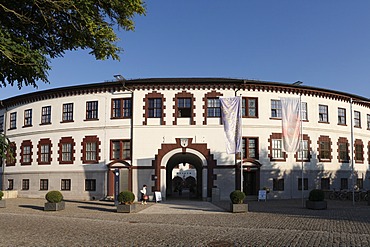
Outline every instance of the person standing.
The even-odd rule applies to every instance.
[[[148,197],[147,194],[146,187],[148,186],[144,185],[143,186],[142,190],[140,190],[141,194],[141,202],[142,200],[141,204],[147,204]]]

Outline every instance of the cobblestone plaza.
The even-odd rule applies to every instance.
[[[328,201],[328,209],[317,211],[303,208],[301,200],[282,200],[262,202],[254,201],[248,202],[250,212],[243,214],[233,214],[221,209],[226,207],[227,203],[218,203],[217,206],[208,202],[194,201],[168,201],[155,204],[137,205],[137,212],[129,214],[116,213],[112,202],[91,201],[85,202],[66,201],[66,210],[55,212],[43,212],[44,200],[40,199],[19,199],[6,199],[7,207],[0,209],[0,246],[7,246],[370,246],[370,206],[365,202],[357,202],[354,207],[350,201]]]

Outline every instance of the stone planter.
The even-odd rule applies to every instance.
[[[307,209],[320,210],[327,209],[327,202],[325,201],[311,201],[307,200],[306,203],[306,207]]]
[[[248,212],[248,204],[235,204],[231,203],[230,206],[230,211],[233,213],[243,213]]]
[[[117,212],[120,213],[130,213],[134,211],[136,207],[136,205],[134,204],[124,205],[126,204],[120,204],[118,205],[117,206]]]
[[[44,205],[44,211],[57,211],[64,210],[65,208],[65,202],[63,201],[61,202],[56,203],[46,202]]]
[[[0,200],[0,208],[5,208],[6,206],[6,201],[4,200]]]

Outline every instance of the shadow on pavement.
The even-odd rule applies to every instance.
[[[78,208],[86,209],[91,210],[97,211],[110,212],[116,212],[116,211],[115,207],[114,209],[106,208],[99,207],[87,206],[78,206]]]
[[[44,207],[37,206],[33,205],[19,205],[19,207],[26,208],[28,208],[36,210],[44,211]]]

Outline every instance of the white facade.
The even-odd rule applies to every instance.
[[[351,188],[351,161],[339,159],[339,142],[347,143],[347,155],[351,156],[351,136],[350,99],[354,99],[353,106],[357,126],[353,128],[354,143],[357,148],[357,159],[354,165],[355,183],[364,189],[370,189],[370,100],[362,97],[324,89],[269,82],[227,79],[185,78],[126,80],[124,86],[119,82],[103,83],[57,89],[13,97],[2,101],[0,112],[4,125],[3,132],[16,145],[15,162],[2,165],[2,189],[17,190],[20,197],[43,197],[48,190],[61,190],[66,199],[99,199],[112,196],[114,189],[114,169],[120,169],[120,190],[130,189],[138,196],[143,183],[147,185],[149,195],[159,190],[164,198],[174,195],[172,172],[177,164],[190,163],[196,170],[197,187],[195,197],[206,199],[212,197],[212,188],[219,188],[221,199],[227,199],[231,191],[240,187],[240,165],[235,163],[235,157],[226,153],[225,139],[220,117],[208,117],[209,100],[237,95],[256,104],[254,115],[242,117],[243,135],[248,146],[243,163],[243,190],[249,195],[256,196],[258,189],[265,187],[271,188],[270,198],[298,198],[302,195],[299,182],[302,175],[301,162],[295,153],[288,153],[282,159],[271,157],[279,150],[273,150],[282,131],[281,118],[274,116],[272,102],[283,97],[301,97],[302,102],[307,103],[307,120],[302,122],[304,138],[309,144],[309,159],[304,161],[304,196],[313,188],[334,189]],[[122,99],[121,103],[132,98],[132,118],[114,118],[113,99]],[[71,160],[64,164],[62,147],[65,141],[72,144]],[[73,117],[63,122],[63,106],[73,102]],[[124,143],[133,139],[128,152],[130,157],[122,157]],[[89,110],[88,102],[97,102],[97,119]],[[117,151],[119,158],[113,159],[113,142],[120,146]],[[42,154],[51,156],[51,160],[45,164],[40,161]],[[344,112],[345,123],[339,124],[339,111]],[[27,149],[30,145],[32,162],[27,162]],[[50,123],[42,123],[43,110],[46,118],[50,117]],[[95,143],[96,151],[90,152],[90,143]],[[85,160],[92,153],[96,156],[96,160]],[[190,108],[179,106],[185,101],[190,103]],[[50,145],[50,152],[42,151],[44,145]],[[45,114],[49,105],[52,115]],[[27,117],[31,110],[32,124]],[[321,121],[323,114],[329,119]],[[326,111],[319,112],[320,107]]]

